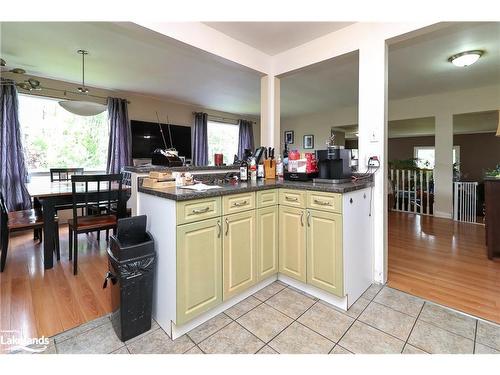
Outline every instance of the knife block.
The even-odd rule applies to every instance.
[[[265,160],[264,161],[264,167],[265,179],[275,179],[276,177],[276,160],[272,160],[269,159]]]

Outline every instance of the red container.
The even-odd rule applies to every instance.
[[[221,153],[215,153],[214,156],[214,162],[215,166],[222,166],[223,164],[223,154]]]
[[[289,160],[299,160],[300,158],[300,152],[298,150],[294,150],[289,152],[288,157]]]
[[[318,172],[318,170],[317,159],[316,159],[314,154],[312,153],[307,153],[305,154],[306,158],[306,173],[313,173]]]

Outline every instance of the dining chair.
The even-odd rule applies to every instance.
[[[71,181],[71,176],[76,175],[84,175],[84,168],[77,167],[79,168],[50,168],[50,178],[51,182],[64,182]],[[72,209],[72,204],[65,204],[63,205],[58,205],[55,207],[56,211],[61,210]],[[82,207],[82,215],[84,214]],[[37,204],[35,201],[35,205]]]
[[[36,229],[40,231],[39,240],[42,241],[42,229],[44,224],[42,211],[38,208],[18,211],[8,212],[5,200],[2,194],[0,192],[0,248],[1,252],[0,263],[0,272],[3,272],[6,264],[10,233],[15,232]],[[56,219],[55,248],[55,250],[58,262],[60,259],[59,230],[57,217]]]
[[[84,168],[50,168],[50,174],[51,182],[58,181],[71,181],[71,176],[74,175],[83,175],[84,173]]]
[[[122,193],[122,174],[110,174],[108,175],[73,175],[71,178],[72,185],[73,209],[73,218],[68,220],[69,238],[69,260],[73,260],[73,273],[77,276],[78,268],[78,234],[112,229],[115,233],[118,218],[126,216],[121,211],[125,204]],[[95,206],[100,207],[104,205],[108,209],[104,210],[98,210],[90,213],[89,206]],[[120,209],[116,213],[112,214],[111,209],[115,202]],[[86,215],[78,216],[78,209],[84,206]]]

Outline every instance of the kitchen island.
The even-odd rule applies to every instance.
[[[371,199],[372,181],[366,180],[341,184],[320,184],[272,180],[224,184],[218,188],[201,191],[188,190],[176,187],[157,189],[143,187],[139,178],[138,187],[139,213],[148,215],[148,227],[155,239],[158,261],[153,312],[154,318],[171,337],[175,339],[244,299],[277,279],[346,311],[373,282]]]

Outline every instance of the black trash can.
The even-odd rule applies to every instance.
[[[112,313],[111,318],[113,326],[118,337],[123,341],[128,340],[151,329],[151,321],[156,254],[154,248],[154,241],[150,233],[146,231],[147,216],[143,215],[118,220],[116,235],[110,236],[110,244],[107,250],[109,269],[105,277],[103,288],[111,284]]]

